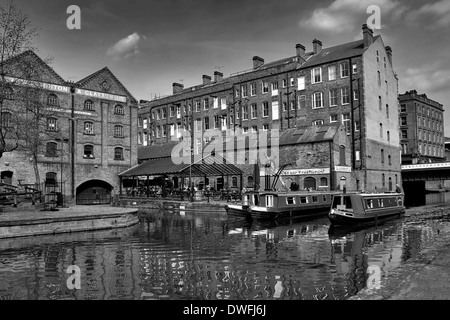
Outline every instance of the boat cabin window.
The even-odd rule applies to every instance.
[[[286,200],[288,205],[296,204],[295,203],[295,198],[293,197],[287,197]]]
[[[350,196],[335,196],[333,200],[333,203],[332,208],[341,209],[352,209],[352,204]]]
[[[366,202],[368,208],[373,208],[373,200],[371,199],[367,199]]]
[[[249,203],[249,195],[245,195],[243,201],[244,199],[243,203],[244,201],[244,205],[248,205]]]
[[[378,199],[378,207],[384,207],[384,203],[383,199]]]
[[[300,197],[300,203],[304,204],[308,203],[308,201],[307,197]]]
[[[327,202],[327,195],[323,195],[323,202]]]
[[[253,197],[253,204],[256,206],[260,205],[259,204],[259,199],[257,194],[254,194]]]
[[[266,203],[266,207],[273,207],[273,195],[266,195],[265,198]]]
[[[312,196],[312,202],[314,203],[318,203],[318,196]]]

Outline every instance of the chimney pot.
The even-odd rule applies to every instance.
[[[215,82],[219,82],[222,81],[223,77],[223,73],[216,71],[214,73],[214,80]]]
[[[321,50],[322,52],[322,42],[320,40],[316,39],[314,39],[313,42],[313,50],[314,54],[316,54],[320,52]]]
[[[211,81],[211,77],[207,75],[203,75],[202,77],[204,86],[205,84],[209,84]]]
[[[256,69],[263,65],[264,63],[264,59],[260,57],[256,56],[254,56],[253,59],[253,68]]]
[[[305,47],[301,44],[297,44],[296,47],[296,52],[297,56],[301,56],[300,57],[305,55]]]
[[[179,93],[180,92],[184,89],[184,85],[179,83],[173,83],[173,94]]]

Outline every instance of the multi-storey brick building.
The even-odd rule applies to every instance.
[[[384,45],[381,36],[374,36],[371,29],[363,25],[363,39],[323,49],[321,41],[314,39],[312,52],[307,52],[302,44],[295,45],[295,56],[268,63],[259,57],[253,57],[253,69],[236,73],[225,79],[221,72],[214,72],[214,79],[204,74],[202,84],[187,89],[180,83],[173,83],[173,95],[142,103],[139,112],[138,140],[141,147],[149,148],[153,145],[160,145],[182,136],[182,130],[192,130],[200,134],[208,129],[230,130],[236,134],[247,134],[260,131],[328,125],[340,125],[345,129],[349,142],[350,160],[347,167],[331,168],[338,172],[342,170],[351,174],[346,184],[349,190],[371,190],[375,188],[391,188],[395,184],[400,184],[400,163],[398,101],[398,80],[393,68],[391,47]],[[193,144],[195,150],[201,150],[205,139],[198,138]],[[295,169],[308,169],[314,165],[296,163]]]
[[[64,194],[68,202],[87,203],[109,202],[112,190],[119,187],[118,174],[137,163],[137,101],[108,68],[104,68],[75,83],[67,83],[49,66],[30,50],[6,62],[10,64],[32,63],[39,66],[39,81],[32,82],[11,78],[11,94],[2,103],[2,125],[7,125],[7,120],[16,111],[18,103],[14,96],[15,89],[32,84],[40,89],[44,101],[43,106],[47,111],[46,128],[42,135],[43,147],[36,159],[31,158],[25,148],[19,148],[12,152],[5,152],[0,160],[1,177],[3,181],[13,185],[24,184],[40,184],[56,186],[56,190]],[[41,181],[36,181],[33,162],[36,161]]]
[[[416,90],[412,90],[399,95],[400,109],[399,111],[400,115],[400,133],[402,156],[402,164],[408,164],[430,162],[440,162],[445,160],[444,113],[443,105],[430,99],[424,94],[418,94]]]

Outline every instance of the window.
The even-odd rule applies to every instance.
[[[209,108],[209,98],[204,98],[203,101],[203,108],[204,110],[208,110]]]
[[[114,114],[117,115],[124,115],[124,107],[121,105],[116,105],[114,109]],[[158,118],[159,116],[159,112],[160,112],[158,109]]]
[[[167,115],[167,110],[168,109],[164,108],[162,110],[162,119],[166,119]]]
[[[120,138],[124,137],[124,133],[123,126],[121,125],[115,125],[114,128],[114,137],[120,137]]]
[[[256,119],[257,117],[257,104],[252,104],[251,107],[251,117],[252,119]]]
[[[333,89],[329,91],[330,107],[337,106],[338,104],[338,89]]]
[[[347,87],[345,87],[341,89],[341,94],[342,104],[348,104],[350,103],[350,99],[349,88]]]
[[[50,94],[47,99],[48,106],[49,105],[54,106],[58,106],[58,97],[54,94]]]
[[[378,63],[379,61],[379,52],[380,51],[376,50],[376,59]]]
[[[388,155],[388,165],[392,165],[391,156],[392,155]]]
[[[2,112],[1,115],[1,125],[4,127],[8,127],[6,128],[12,127],[12,114],[9,112]]]
[[[313,104],[312,108],[314,109],[319,108],[323,108],[323,96],[322,92],[317,92],[312,95]]]
[[[334,114],[330,116],[330,123],[336,123],[338,120],[338,115],[336,114]]]
[[[251,83],[250,86],[250,92],[251,96],[255,96],[257,92],[256,91],[256,83]]]
[[[380,137],[383,138],[383,124],[381,123],[380,122],[379,127]]]
[[[247,186],[252,187],[253,187],[254,181],[253,176],[249,176],[247,179]]]
[[[243,127],[243,134],[247,134],[248,132],[248,127]]]
[[[269,129],[269,124],[263,124],[263,131],[268,131]]]
[[[161,134],[161,130],[160,126],[157,126],[156,129],[156,138],[160,138]],[[116,138],[116,135],[115,136]]]
[[[381,75],[380,71],[377,71],[378,85],[381,86]]]
[[[381,96],[378,97],[379,111],[382,111],[382,100]]]
[[[353,99],[355,100],[359,100],[359,91],[356,89],[354,89],[353,92]]]
[[[94,158],[94,146],[90,145],[85,145],[84,148],[84,158]]]
[[[4,89],[4,99],[7,99],[12,100],[14,96],[14,92],[12,88],[8,87],[7,87],[5,88]]]
[[[322,120],[316,120],[312,122],[312,125],[315,126],[320,126],[324,124],[324,121]]]
[[[291,77],[290,80],[290,86],[295,86],[295,79]]]
[[[237,177],[232,177],[232,187],[238,187],[238,181]]]
[[[360,122],[359,121],[355,121],[355,122],[354,126],[355,124],[354,130],[355,132],[359,132],[360,130]]]
[[[166,137],[167,135],[167,125],[163,125],[162,128],[163,132],[162,133],[162,137]]]
[[[322,187],[328,186],[328,182],[327,178],[323,177],[321,178],[320,179],[320,186],[324,186]],[[323,196],[323,201],[326,202],[327,200],[326,195]]]
[[[312,199],[312,203],[318,203],[318,196],[313,196],[311,197]]]
[[[220,125],[220,119],[218,115],[215,115],[214,118],[214,129],[218,129]]]
[[[308,203],[308,198],[306,197],[300,197],[300,202],[301,204],[305,204]]]
[[[344,145],[340,145],[339,152],[340,165],[345,166],[346,162],[346,154],[345,149],[346,149]]]
[[[407,125],[407,117],[401,117],[401,125]]]
[[[143,121],[143,129],[147,129],[148,124],[148,120],[146,117]]]
[[[329,80],[332,81],[330,80],[335,80],[336,78],[336,66],[329,66],[328,68],[328,72]]]
[[[201,154],[202,152],[202,142],[200,138],[197,138],[196,141],[196,154]]]
[[[390,142],[390,131],[387,131],[387,141]]]
[[[291,205],[295,204],[295,198],[293,197],[287,197],[286,199],[286,203],[289,205]]]
[[[348,62],[344,62],[340,64],[340,70],[341,78],[344,78],[349,76],[349,66]]]
[[[353,74],[356,74],[358,72],[358,68],[356,63],[355,62],[352,66],[352,70]]]
[[[381,157],[381,163],[384,164],[385,163],[384,156],[384,149],[381,149],[381,155],[380,153]]]
[[[57,184],[57,174],[54,172],[48,172],[46,173],[45,184],[48,185],[53,185]]]
[[[348,113],[344,114],[342,114],[342,123],[344,126],[346,133],[349,134],[351,133],[351,130],[350,125],[351,127],[350,118],[350,114]]]
[[[287,103],[288,102],[283,102],[283,111],[287,111],[288,110]]]
[[[245,120],[248,120],[249,115],[248,112],[248,106],[246,105],[247,106],[243,106],[243,118],[241,119]]]
[[[407,139],[408,138],[407,131],[408,130],[401,130],[401,138],[403,139]]]
[[[47,130],[49,131],[56,132],[57,130],[57,119],[52,117],[51,118],[47,118]]]
[[[278,95],[278,82],[272,82],[272,96],[274,96]]]
[[[257,133],[258,131],[257,126],[252,126],[252,133]]]
[[[400,107],[400,112],[406,112],[406,104],[401,104]],[[420,113],[420,110],[419,111]]]
[[[304,90],[305,88],[305,77],[303,76],[299,77],[298,78],[298,90]]]
[[[116,147],[114,150],[114,160],[124,160],[123,153],[123,148],[119,147]]]
[[[298,108],[301,109],[305,109],[306,107],[306,96],[304,95],[300,95],[298,98]]]
[[[268,102],[263,102],[262,106],[263,112],[263,117],[268,117],[269,115],[269,106]]]
[[[264,81],[262,83],[262,93],[264,94],[269,92],[269,87],[268,82]]]
[[[49,157],[56,157],[57,155],[57,143],[55,142],[48,142],[46,145],[46,156]]]
[[[312,69],[311,74],[311,83],[317,83],[322,82],[322,70],[319,66],[319,68],[316,68]]]
[[[221,109],[224,110],[228,107],[227,106],[226,98],[221,98]]]
[[[385,175],[383,172],[382,177],[382,186],[384,189],[385,185]]]
[[[274,203],[273,202],[273,195],[267,195],[265,196],[266,200],[265,198],[266,202],[265,200],[266,204],[266,207],[273,207]]]
[[[94,133],[94,126],[93,122],[85,122],[84,125],[84,134],[91,135],[95,134]]]
[[[242,85],[241,88],[241,94],[243,98],[248,97],[248,86],[246,85]]]
[[[204,120],[204,130],[206,130],[210,129],[210,126],[209,117],[205,117]]]
[[[388,120],[389,118],[389,106],[390,105],[386,104],[386,116]]]
[[[93,111],[94,106],[93,101],[89,100],[86,100],[84,104],[84,110],[91,111]]]
[[[290,108],[291,110],[295,110],[296,109],[295,106],[295,101],[291,101],[290,104]]]

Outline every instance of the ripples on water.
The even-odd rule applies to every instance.
[[[219,299],[250,300],[345,299],[353,295],[366,286],[368,266],[378,265],[385,276],[402,263],[419,255],[421,250],[438,238],[438,230],[446,230],[443,226],[448,227],[448,216],[429,222],[419,222],[406,218],[390,221],[380,226],[358,230],[332,230],[326,218],[305,222],[292,220],[281,223],[250,223],[242,221],[228,221],[225,214],[215,212],[207,213],[148,212],[140,224],[130,228],[118,230],[0,240],[0,299],[149,299],[158,300]],[[69,276],[66,271],[71,264],[81,267],[81,290],[67,290],[66,282]]]

